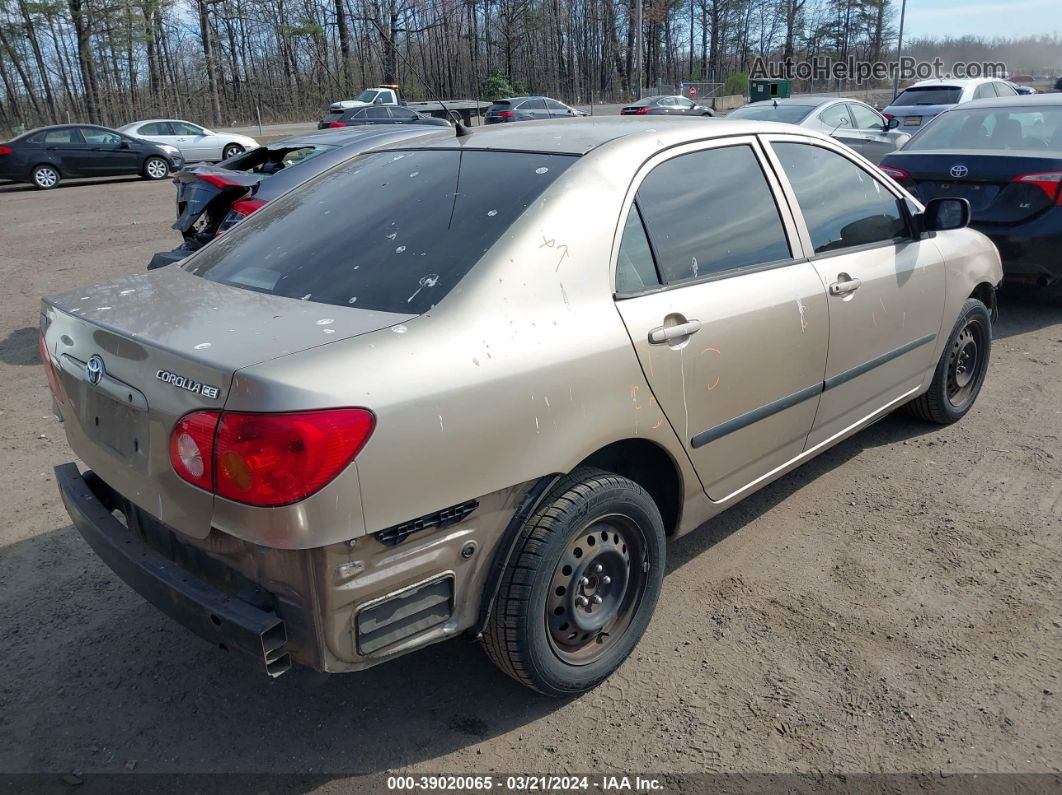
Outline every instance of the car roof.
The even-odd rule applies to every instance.
[[[153,119],[147,119],[130,122],[122,127],[128,127],[150,123],[179,121],[188,124],[196,124],[194,123],[183,119],[169,118],[157,118]],[[196,125],[194,126],[204,126],[203,125]]]
[[[674,117],[589,116],[482,127],[465,136],[446,136],[423,143],[415,148],[451,148],[540,152],[552,154],[583,154],[619,139],[643,143],[646,152],[654,152],[664,147],[713,138],[780,131],[778,123],[696,117]],[[818,135],[810,131],[801,130],[800,134]]]
[[[990,98],[975,100],[956,106],[954,110],[961,110],[981,108],[1038,107],[1062,107],[1062,93],[1024,95]]]
[[[758,101],[745,106],[763,107],[777,103],[779,105],[808,106],[815,107],[835,102],[862,102],[862,100],[842,97],[805,96],[807,97],[800,97],[784,98]]]
[[[950,87],[961,88],[988,82],[1004,81],[1004,78],[993,78],[934,78],[915,82],[903,90],[910,88],[931,87]]]

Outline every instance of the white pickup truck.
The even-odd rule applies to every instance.
[[[353,108],[370,105],[401,105],[420,113],[438,118],[444,118],[452,121],[457,117],[466,125],[471,124],[472,115],[481,114],[491,103],[474,100],[446,100],[445,103],[436,101],[420,102],[407,102],[402,98],[397,85],[386,85],[366,89],[353,99],[342,100],[331,103],[326,116],[319,124],[319,128],[324,128],[334,115]]]
[[[344,110],[367,105],[398,105],[402,103],[397,87],[385,86],[366,89],[354,99],[343,100],[335,102],[330,105],[330,110]]]

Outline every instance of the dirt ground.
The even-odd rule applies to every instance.
[[[18,186],[0,186],[0,648],[0,772],[212,772],[360,774],[396,770],[423,772],[614,772],[793,771],[1060,772],[1062,750],[1062,310],[1019,295],[1005,296],[989,376],[977,406],[963,422],[941,430],[898,416],[885,419],[670,546],[664,591],[648,634],[621,671],[592,693],[570,701],[549,700],[526,691],[494,669],[472,641],[456,639],[362,674],[330,677],[297,671],[271,682],[251,663],[226,655],[165,618],[116,578],[70,527],[50,469],[72,457],[50,405],[35,345],[40,295],[141,270],[155,250],[173,245],[173,186],[132,180],[72,184],[44,194]]]

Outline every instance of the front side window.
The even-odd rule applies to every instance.
[[[118,145],[122,140],[121,135],[97,128],[81,128],[82,135],[88,143],[98,145]]]
[[[754,151],[746,144],[711,149],[678,156],[659,165],[645,178],[638,190],[637,199],[664,282],[669,284],[696,279],[729,270],[775,262],[789,258],[791,253],[774,198]]]
[[[340,306],[420,315],[442,300],[546,188],[577,159],[569,155],[432,149],[426,150],[390,150],[360,154],[273,201],[190,258],[185,269],[208,280],[280,296]]]
[[[853,127],[862,130],[870,130],[881,131],[884,125],[883,118],[866,106],[850,103],[848,107],[853,119]]]
[[[1006,83],[996,82],[992,84],[994,86],[996,94],[1001,97],[1015,96],[1019,93]]]
[[[792,186],[808,229],[815,253],[826,253],[853,247],[894,240],[905,235],[907,227],[898,199],[875,178],[847,158],[822,147],[796,143],[772,143],[773,147]]]
[[[180,135],[199,136],[204,134],[204,130],[186,122],[175,121],[170,123],[175,135]]]

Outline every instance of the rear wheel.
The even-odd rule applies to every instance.
[[[244,152],[245,150],[243,146],[235,143],[231,143],[224,147],[222,154],[222,159],[226,160]]]
[[[645,490],[625,477],[584,467],[570,474],[553,489],[552,497],[525,523],[484,633],[484,649],[495,664],[518,682],[547,695],[562,697],[584,693],[599,684],[621,665],[645,632],[662,585],[665,553],[664,529],[659,510]]]
[[[34,167],[31,173],[31,179],[33,184],[37,189],[48,190],[57,186],[61,180],[60,172],[53,166],[45,164],[41,164]]]
[[[170,172],[170,167],[168,162],[162,157],[153,156],[146,159],[143,169],[143,177],[150,180],[159,180],[168,176]]]
[[[991,348],[991,318],[988,310],[981,301],[971,298],[966,301],[939,360],[929,390],[906,406],[907,412],[922,420],[939,424],[950,424],[959,420],[970,410],[978,396],[987,373]]]

